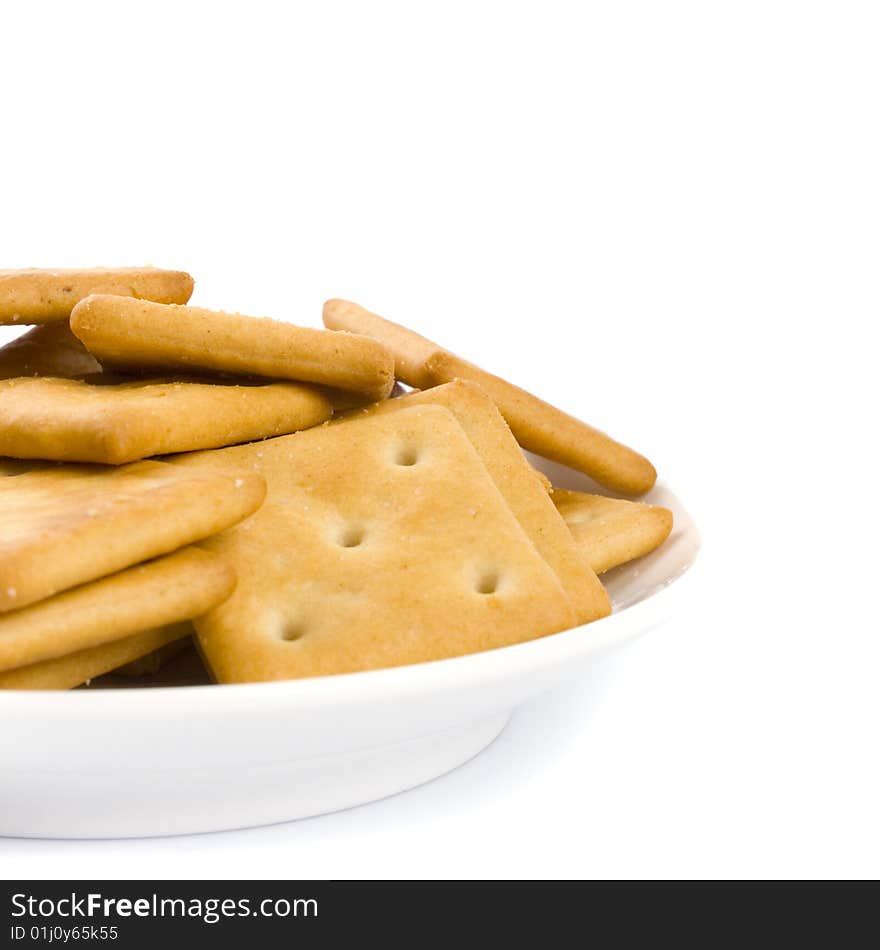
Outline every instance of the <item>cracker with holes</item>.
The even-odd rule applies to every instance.
[[[586,559],[597,573],[604,573],[612,568],[650,553],[666,540],[673,527],[673,513],[667,508],[597,495],[557,489],[552,496],[553,501],[567,524],[577,544]]]
[[[74,688],[104,674],[135,663],[165,649],[173,648],[178,643],[186,644],[192,631],[191,624],[185,622],[145,631],[62,656],[6,671],[0,673],[0,689],[35,690],[61,690]]]
[[[394,355],[396,374],[405,382],[423,389],[460,379],[478,383],[494,401],[520,445],[532,452],[583,472],[607,487],[622,494],[635,495],[648,491],[657,479],[654,467],[646,458],[597,429],[575,418],[524,390],[456,356],[410,330],[346,301],[332,300],[324,304],[324,325],[365,333],[385,344]]]
[[[383,345],[370,337],[321,329],[305,328],[263,317],[252,317],[185,306],[167,306],[118,296],[96,295],[79,302],[71,316],[71,329],[102,364],[121,368],[174,370],[188,372],[206,371],[301,381],[354,392],[369,400],[387,399],[394,383],[394,359]]]
[[[67,321],[37,326],[0,348],[0,379],[20,377],[49,377],[68,378],[101,372],[101,366],[71,331]]]
[[[554,571],[571,599],[580,623],[587,623],[611,613],[610,603],[606,592],[579,549],[549,496],[542,476],[530,466],[491,399],[476,384],[458,381],[381,403],[362,411],[361,416],[398,412],[410,406],[431,404],[443,406],[452,412],[475,448],[502,496],[539,552]]]
[[[312,387],[284,382],[243,385],[219,385],[201,382],[148,380],[107,383],[102,375],[93,381],[46,378],[20,378],[0,381],[0,456],[66,461],[121,464],[152,456],[231,445],[295,431],[324,422],[333,413],[329,400]]]
[[[114,469],[88,466],[69,466],[41,469],[0,478],[0,612],[16,610],[65,590],[170,552],[236,524],[259,507],[265,494],[265,482],[257,473],[222,470],[190,471],[162,462],[142,462]]]
[[[251,445],[182,457],[177,463],[190,468],[249,465],[268,481],[267,501],[250,520],[203,543],[205,547],[228,558],[239,576],[236,591],[228,601],[195,621],[198,644],[215,678],[222,683],[284,679],[367,670],[440,659],[505,646],[570,628],[578,623],[568,595],[517,521],[455,417],[438,405],[417,405],[398,412],[357,419]]]
[[[48,269],[0,270],[0,324],[40,324],[67,320],[76,304],[89,294],[115,294],[167,304],[185,304],[191,296],[194,284],[191,276],[185,272],[146,267],[134,268]]]
[[[235,585],[235,573],[223,558],[194,546],[173,553],[76,587],[26,607],[0,615],[0,672],[57,658],[157,627],[188,620],[207,611],[228,597]]]

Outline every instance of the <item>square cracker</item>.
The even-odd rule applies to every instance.
[[[241,315],[186,306],[167,306],[118,296],[96,295],[79,302],[71,316],[71,329],[102,364],[124,368],[156,368],[187,372],[207,371],[294,380],[357,392],[370,399],[386,399],[394,385],[394,359],[383,345],[370,337],[322,329],[306,328],[267,318]]]
[[[0,615],[0,671],[26,666],[94,647],[153,628],[190,619],[207,611],[229,596],[235,584],[235,573],[224,559],[196,547],[188,547],[174,553],[63,592],[34,604]]]
[[[231,445],[295,431],[324,421],[333,413],[329,400],[313,388],[295,383],[266,383],[254,385],[218,385],[202,382],[150,380],[108,382],[100,375],[94,381],[48,378],[21,378],[0,381],[0,456],[66,461],[121,464],[152,456]]]
[[[183,622],[139,633],[63,656],[0,673],[0,689],[69,689],[85,683],[94,678],[146,657],[152,653],[189,636],[192,632],[191,624]]]
[[[169,552],[235,524],[253,512],[262,503],[266,484],[257,473],[216,470],[188,471],[162,462],[144,462],[113,469],[87,466],[62,466],[0,477],[0,613],[25,606],[64,590]]]
[[[195,621],[198,644],[208,665],[219,682],[259,681],[351,672],[434,660],[509,645],[575,626],[576,614],[559,582],[518,524],[454,416],[441,406],[414,406],[399,412],[318,428],[252,445],[181,457],[180,465],[250,465],[266,477],[268,490],[265,506],[250,520],[203,543],[204,547],[225,555],[237,570],[238,585],[231,599]]]
[[[556,489],[552,496],[553,501],[569,528],[584,557],[597,573],[604,573],[612,568],[647,554],[664,542],[671,532],[673,524],[673,514],[668,508],[592,494]]]
[[[0,270],[0,324],[40,324],[58,321],[66,321],[75,305],[87,295],[99,293],[123,295],[166,303],[184,304],[190,299],[194,284],[192,277],[185,272],[146,267],[130,268]]]
[[[73,334],[67,320],[33,327],[27,332],[0,347],[0,379],[20,377],[48,376],[62,378],[68,378],[101,372],[101,366]]]
[[[397,412],[414,405],[434,404],[443,406],[453,413],[476,449],[487,470],[510,508],[537,549],[557,575],[573,603],[580,623],[587,623],[610,613],[611,608],[607,593],[578,548],[549,496],[542,476],[530,466],[494,404],[481,388],[472,383],[457,381],[422,392],[413,393],[362,410],[363,415]]]

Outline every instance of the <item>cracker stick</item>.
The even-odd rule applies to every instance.
[[[0,379],[19,377],[50,377],[67,378],[101,372],[100,365],[71,331],[66,320],[34,327],[24,334],[0,348]]]
[[[670,534],[673,524],[673,513],[666,508],[579,492],[556,489],[552,498],[578,545],[595,571],[600,573],[647,554],[660,546]]]
[[[324,305],[324,321],[327,326],[364,333],[382,342],[394,354],[396,375],[410,385],[424,389],[459,378],[479,384],[495,402],[521,446],[529,450],[584,472],[605,486],[624,494],[640,494],[650,489],[656,478],[656,471],[647,459],[596,429],[578,420],[523,390],[455,356],[418,334],[347,301],[331,300]]]
[[[128,298],[102,295],[88,297],[76,306],[70,319],[73,332],[103,364],[124,368],[158,368],[192,372],[200,370],[295,380],[358,392],[372,399],[386,399],[395,381],[393,356],[376,340],[360,335],[300,327],[263,317],[251,317],[190,307],[160,305]]]
[[[465,379],[479,384],[495,402],[521,446],[532,452],[583,472],[610,489],[623,494],[636,495],[649,491],[656,479],[656,472],[652,464],[644,457],[600,431],[504,380],[487,372],[446,351],[438,350],[426,362],[425,371],[435,385],[458,379]]]
[[[371,337],[382,343],[393,356],[395,363],[395,375],[406,384],[421,389],[434,385],[424,371],[424,364],[437,348],[436,344],[414,332],[348,301],[333,298],[325,303],[323,309],[323,322],[327,328],[356,333]]]
[[[310,387],[294,383],[266,383],[254,385],[228,385],[183,381],[141,380],[107,384],[101,375],[94,382],[48,378],[23,378],[0,381],[0,456],[64,461],[121,464],[147,457],[231,445],[295,431],[326,421],[332,411],[329,399]]]
[[[144,462],[113,469],[84,466],[55,467],[0,478],[0,612],[18,609],[69,588],[91,581],[189,544],[241,521],[258,508],[265,494],[265,482],[253,472],[219,471],[189,471],[161,462]]]
[[[69,689],[123,666],[190,635],[192,631],[191,624],[184,622],[138,633],[134,635],[53,659],[0,673],[0,689],[36,690],[57,689]]]
[[[587,623],[610,613],[611,607],[607,594],[595,574],[588,566],[565,524],[553,504],[539,473],[529,465],[504,420],[489,397],[476,384],[459,381],[377,404],[351,417],[397,412],[414,405],[434,404],[443,406],[453,413],[477,451],[486,468],[511,510],[539,552],[556,574],[571,599],[580,623]]]
[[[219,682],[240,682],[303,677],[380,668],[444,658],[517,643],[574,626],[577,621],[567,594],[517,522],[454,416],[441,406],[421,405],[398,412],[351,420],[256,444],[180,457],[176,463],[189,467],[248,464],[265,476],[269,487],[265,505],[246,523],[203,543],[230,560],[239,576],[236,591],[227,602],[194,621],[201,652]]]
[[[48,269],[0,270],[0,324],[38,324],[67,320],[74,306],[86,296],[96,293],[114,294],[166,303],[184,304],[189,300],[193,289],[193,278],[185,272],[148,268]]]
[[[0,615],[0,671],[26,666],[72,653],[153,628],[190,619],[211,609],[229,596],[235,585],[235,574],[227,562],[207,551],[191,547],[63,592],[26,607]]]

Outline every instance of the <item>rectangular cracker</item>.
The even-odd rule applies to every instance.
[[[587,623],[609,614],[611,610],[609,599],[601,583],[585,561],[553,503],[538,472],[529,465],[504,420],[489,397],[474,383],[458,381],[384,402],[362,411],[362,416],[397,412],[414,405],[434,404],[443,406],[453,413],[473,445],[506,502],[539,552],[556,574],[571,599],[580,623]]]
[[[394,359],[384,346],[369,337],[320,329],[304,328],[263,317],[252,317],[192,307],[167,306],[121,297],[98,295],[84,299],[72,312],[71,329],[102,364],[125,368],[157,368],[191,372],[199,370],[296,380],[360,393],[371,399],[386,399],[394,383]]]
[[[138,633],[134,635],[53,659],[0,673],[0,689],[36,690],[59,689],[70,689],[88,682],[92,679],[117,669],[166,646],[189,636],[193,631],[188,621]]]
[[[206,612],[229,596],[235,585],[235,573],[223,558],[195,547],[188,547],[176,552],[66,591],[26,607],[0,615],[0,671],[26,666],[84,650],[152,628],[187,620]]]
[[[661,545],[669,535],[673,526],[673,514],[668,508],[574,491],[555,489],[552,496],[553,501],[565,521],[584,557],[598,574],[647,554]]]
[[[217,680],[224,683],[294,678],[374,669],[433,660],[509,645],[569,628],[578,622],[565,591],[517,522],[454,416],[441,406],[423,405],[386,415],[357,419],[251,445],[179,458],[185,466],[250,465],[266,477],[269,492],[263,508],[249,521],[202,543],[231,561],[239,578],[236,591],[227,602],[195,621],[199,649]]]
[[[55,269],[0,270],[0,324],[39,324],[67,320],[74,306],[87,295],[99,293],[119,295],[171,304],[185,304],[192,294],[194,283],[192,277],[185,272],[147,267],[133,268]]]
[[[329,400],[314,388],[294,383],[265,383],[253,385],[223,385],[186,381],[141,380],[107,383],[102,375],[93,381],[49,378],[22,378],[0,381],[0,456],[119,465],[152,456],[230,445],[296,431],[325,421],[333,413]]]
[[[37,326],[0,348],[0,379],[37,376],[46,377],[70,378],[101,372],[101,366],[73,334],[66,320]]]
[[[437,345],[413,331],[369,311],[353,302],[332,298],[323,305],[323,322],[329,329],[351,332],[371,337],[382,343],[395,358],[395,375],[406,384],[421,389],[429,388],[433,384],[423,368],[428,359],[437,349]]]
[[[642,494],[652,487],[656,479],[656,470],[646,458],[597,429],[575,418],[524,390],[446,351],[438,350],[426,361],[424,369],[434,386],[461,378],[479,384],[495,402],[520,445],[530,451],[583,472],[611,490],[628,495]]]
[[[62,591],[172,551],[239,522],[258,508],[265,494],[265,481],[257,473],[218,470],[190,472],[164,462],[142,462],[114,469],[83,466],[59,466],[0,478],[0,612],[18,609]]]

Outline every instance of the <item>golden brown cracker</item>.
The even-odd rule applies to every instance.
[[[133,268],[55,269],[0,270],[0,324],[38,324],[67,320],[74,306],[81,300],[91,294],[112,294],[155,301],[166,304],[185,304],[191,296],[194,284],[191,276],[185,272],[145,267]]]
[[[196,547],[188,547],[176,552],[76,587],[20,609],[0,614],[0,671],[26,666],[84,650],[146,630],[190,619],[211,609],[229,596],[235,586],[235,575],[229,564],[220,557]]]
[[[265,494],[265,483],[257,473],[215,470],[189,471],[161,462],[142,462],[114,469],[86,466],[57,466],[0,479],[0,612],[18,609],[62,591],[180,548],[241,521],[258,508]]]
[[[353,302],[333,298],[325,303],[323,309],[323,322],[328,329],[345,331],[369,336],[381,342],[395,358],[395,375],[406,384],[421,389],[434,385],[423,368],[426,361],[437,349],[436,344],[408,329],[367,310]]]
[[[555,489],[552,498],[580,548],[595,571],[601,573],[653,551],[669,536],[673,525],[673,515],[670,510],[662,507],[579,492]]]
[[[224,604],[194,622],[201,651],[219,682],[258,681],[350,672],[439,659],[517,643],[571,627],[578,621],[562,586],[517,522],[456,419],[441,406],[423,404],[396,413],[355,419],[251,445],[180,457],[184,466],[248,465],[266,477],[269,488],[264,507],[244,524],[204,542],[204,546],[228,558],[238,574],[237,592]]]
[[[520,445],[530,451],[583,472],[601,484],[622,494],[637,495],[649,491],[656,479],[656,472],[652,464],[643,456],[600,431],[512,384],[446,351],[438,350],[426,362],[425,371],[435,385],[458,379],[465,379],[479,384],[495,402]]]
[[[164,648],[188,637],[193,630],[188,621],[146,631],[63,656],[0,673],[0,689],[39,690],[73,688]]]
[[[370,415],[401,411],[412,405],[438,404],[452,412],[476,449],[487,470],[510,508],[537,549],[557,575],[573,603],[580,623],[587,623],[611,612],[607,594],[595,574],[585,562],[546,490],[546,479],[529,465],[504,420],[489,397],[476,384],[458,381],[408,395],[370,407],[360,414]]]
[[[73,331],[102,364],[126,368],[159,368],[188,372],[209,371],[301,381],[360,393],[371,399],[386,399],[395,381],[393,356],[377,341],[365,336],[320,329],[304,328],[263,317],[253,317],[183,306],[165,306],[123,297],[100,295],[87,298],[76,306],[70,320]]]
[[[252,385],[222,385],[185,381],[143,380],[107,383],[100,377],[95,381],[42,378],[22,378],[0,381],[0,455],[22,458],[120,464],[152,456],[230,445],[295,431],[325,421],[333,413],[329,400],[311,387],[293,383],[267,383]]]
[[[101,372],[101,366],[73,334],[66,320],[37,326],[0,348],[0,379],[20,377],[49,377],[68,378]]]

